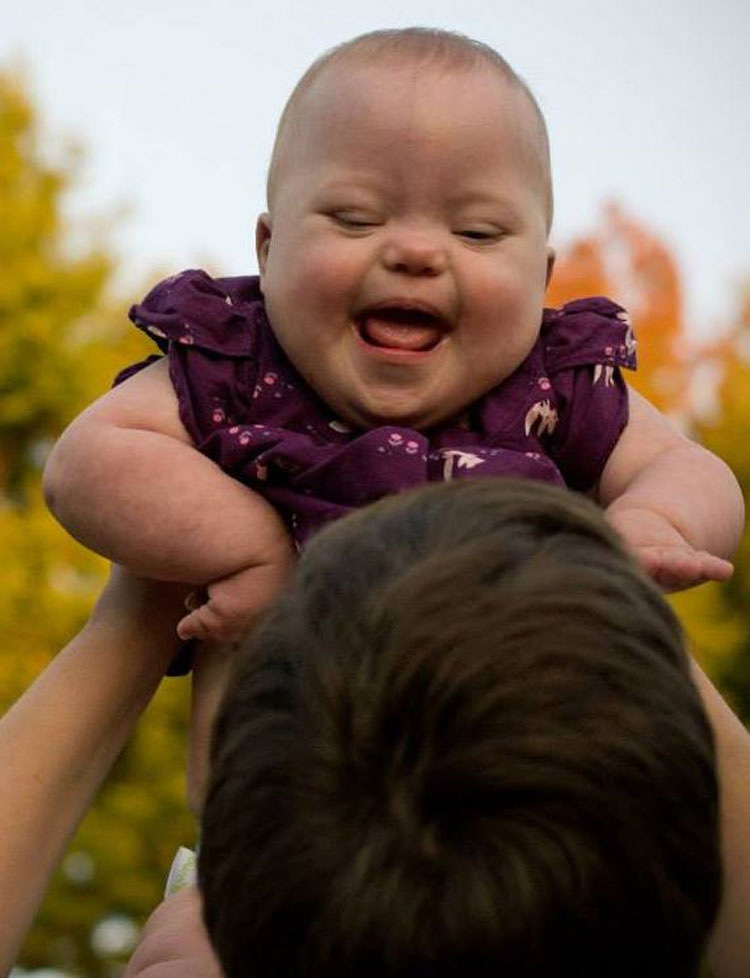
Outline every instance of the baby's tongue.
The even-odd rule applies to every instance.
[[[434,318],[424,313],[392,310],[385,310],[365,315],[361,328],[363,338],[373,345],[387,348],[416,351],[427,350],[436,345],[442,337],[442,330]]]

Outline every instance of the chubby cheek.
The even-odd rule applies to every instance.
[[[294,305],[299,315],[302,311],[301,302],[308,308],[315,307],[319,308],[340,307],[348,302],[356,290],[359,280],[359,266],[354,257],[326,236],[320,239],[313,235],[300,235],[297,241],[289,241],[279,255],[277,287],[284,291],[287,305]]]
[[[543,280],[537,282],[534,270],[528,269],[525,275],[506,271],[486,276],[483,283],[475,283],[475,301],[472,305],[471,319],[473,327],[469,339],[480,369],[496,369],[500,366],[505,377],[524,360],[536,341],[541,324],[544,296]]]

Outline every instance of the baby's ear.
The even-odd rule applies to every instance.
[[[272,221],[270,213],[263,213],[259,215],[256,225],[256,254],[261,280],[261,288],[263,283],[272,233],[271,227]]]
[[[556,251],[550,246],[547,247],[547,257],[546,280],[545,285],[548,286],[550,282],[552,275],[556,257]]]

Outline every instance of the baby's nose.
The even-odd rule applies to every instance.
[[[434,276],[443,273],[447,266],[447,256],[445,248],[435,237],[427,233],[406,231],[393,235],[384,246],[382,254],[383,263],[388,270],[405,274]]]

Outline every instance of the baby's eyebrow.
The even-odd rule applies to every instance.
[[[445,203],[455,207],[499,207],[511,208],[515,206],[511,197],[501,191],[492,189],[464,189],[448,195]]]
[[[515,195],[491,191],[469,190],[450,195],[445,201],[446,211],[462,214],[469,212],[474,215],[500,221],[522,221],[527,213],[523,200],[517,199]]]
[[[321,182],[320,189],[327,192],[345,192],[353,190],[359,190],[374,191],[380,189],[385,182],[383,176],[374,170],[349,169],[336,172]]]

